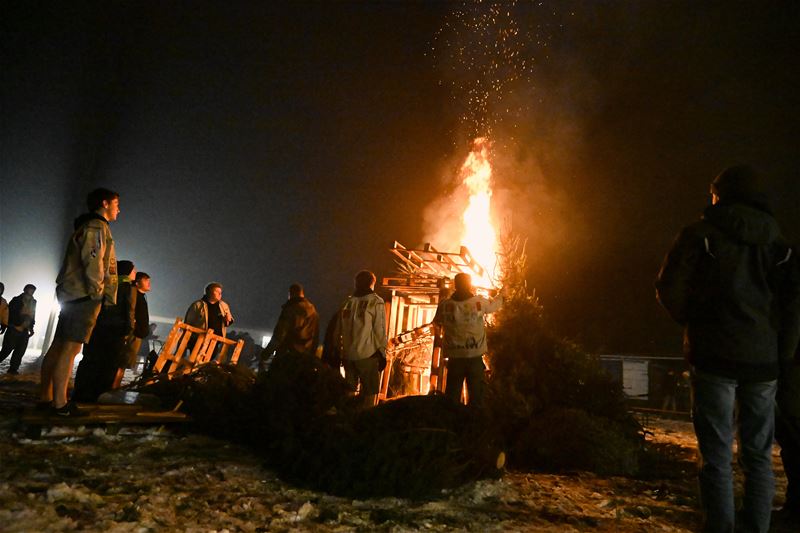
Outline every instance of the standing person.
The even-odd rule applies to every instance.
[[[205,293],[202,298],[192,303],[187,310],[185,317],[184,322],[189,325],[206,330],[213,329],[214,333],[225,337],[227,329],[234,321],[229,305],[221,299],[223,286],[219,283],[215,282],[211,282],[205,288]]]
[[[135,265],[130,261],[122,260],[117,262],[118,278],[119,282],[116,303],[112,305],[104,305],[98,317],[97,322],[89,341],[84,348],[84,355],[76,372],[75,385],[72,397],[74,401],[89,403],[95,402],[102,393],[112,389],[120,367],[124,365],[123,361],[127,356],[126,346],[133,337],[137,291],[132,282],[132,277],[136,275]]]
[[[0,352],[0,363],[11,354],[11,359],[8,374],[14,375],[18,374],[19,367],[28,345],[28,340],[34,333],[36,302],[33,296],[37,288],[31,284],[26,284],[22,293],[12,299],[8,307],[9,311],[8,325]]]
[[[360,382],[360,396],[365,407],[374,405],[378,395],[380,373],[386,363],[387,334],[385,305],[383,299],[374,292],[376,277],[372,272],[364,270],[356,273],[354,293],[342,304],[337,317],[337,323],[334,336],[341,347],[341,354],[347,382],[355,389]]]
[[[2,296],[5,286],[1,281],[0,284],[0,334],[4,334],[6,330],[8,325],[9,315],[9,310],[8,303]]]
[[[315,307],[304,295],[304,288],[298,282],[289,286],[288,299],[284,304],[271,338],[269,342],[260,355],[259,371],[263,371],[266,367],[268,360],[274,355],[291,352],[315,355],[319,339],[319,318]]]
[[[481,405],[485,387],[485,368],[482,357],[487,351],[485,316],[498,310],[504,302],[501,295],[491,300],[474,294],[470,274],[460,273],[455,276],[454,283],[455,291],[451,296],[439,303],[433,322],[443,331],[443,355],[447,360],[447,374],[444,394],[456,402],[460,401],[463,382],[466,381],[469,405]]]
[[[80,352],[83,344],[88,342],[103,303],[114,304],[116,300],[117,280],[115,248],[109,224],[117,219],[120,212],[118,193],[100,187],[88,194],[87,201],[88,213],[77,218],[74,223],[75,230],[69,240],[61,268],[56,280],[56,291],[61,307],[53,342],[44,357],[41,369],[41,406],[52,404],[54,414],[61,416],[79,416],[83,414],[71,403],[67,403],[67,389],[75,356]]]
[[[125,364],[125,368],[129,368],[134,369],[137,363],[141,346],[144,338],[150,334],[149,312],[146,295],[151,289],[151,277],[146,272],[137,272],[135,276],[135,285],[137,292],[135,307],[135,317],[132,340],[126,346]],[[124,368],[121,368],[114,385],[114,389],[119,386]]]
[[[781,448],[780,452],[787,483],[784,505],[778,515],[785,523],[796,525],[800,519],[800,359],[796,357],[791,363],[783,366],[779,381],[777,397],[776,426],[775,437]]]
[[[187,310],[185,317],[184,322],[195,327],[206,329],[213,329],[215,333],[224,337],[228,328],[234,321],[229,305],[221,299],[223,287],[220,283],[212,282],[205,287],[204,296],[200,299],[192,303]]]
[[[683,229],[667,255],[656,280],[657,297],[675,321],[685,327],[684,344],[692,371],[694,396],[693,421],[702,461],[699,477],[700,492],[705,518],[705,531],[768,531],[775,487],[771,456],[774,430],[774,404],[780,360],[792,357],[798,341],[798,283],[786,276],[794,252],[783,239],[779,227],[769,208],[759,175],[747,165],[727,168],[711,184],[712,199],[701,220]],[[741,442],[740,452],[745,478],[743,505],[739,518],[735,516],[732,465],[732,449],[737,423]],[[738,422],[734,421],[734,407],[738,403]]]

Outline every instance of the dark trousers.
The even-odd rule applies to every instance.
[[[466,380],[468,397],[468,404],[473,406],[480,405],[483,399],[485,385],[485,367],[481,356],[477,357],[461,358],[449,358],[447,365],[447,375],[446,380],[445,395],[456,402],[460,401],[463,382]]]
[[[2,345],[2,349],[0,349],[0,362],[4,361],[11,353],[11,358],[9,370],[10,373],[16,373],[20,367],[22,359],[27,349],[29,337],[26,331],[21,332],[9,325],[5,333]]]
[[[102,393],[111,389],[118,370],[124,357],[123,350],[123,337],[113,328],[105,328],[98,324],[92,334],[90,341],[83,347],[83,357],[77,368],[72,399],[77,402],[88,403],[94,403]]]

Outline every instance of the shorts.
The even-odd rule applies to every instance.
[[[58,321],[54,337],[58,339],[85,344],[88,343],[95,325],[102,306],[102,301],[86,300],[79,300],[61,304],[61,310],[59,314]]]
[[[380,372],[378,366],[378,358],[373,357],[357,360],[342,360],[345,372],[345,378],[348,383],[355,388],[359,380],[361,384],[360,394],[371,395],[378,394],[379,388],[379,378]]]

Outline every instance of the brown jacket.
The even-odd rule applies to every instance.
[[[264,351],[262,355],[269,356],[276,352],[281,353],[289,350],[302,353],[314,354],[318,345],[319,335],[319,318],[315,306],[308,300],[303,297],[292,297],[284,305],[270,341]]]

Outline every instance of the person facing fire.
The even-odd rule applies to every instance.
[[[269,359],[274,355],[279,355],[285,353],[297,353],[315,355],[319,339],[319,318],[315,307],[304,295],[304,288],[298,282],[289,286],[288,299],[283,305],[280,315],[269,342],[260,355],[259,368],[260,372],[265,370]]]
[[[704,211],[702,219],[686,227],[679,233],[658,274],[655,286],[658,300],[676,322],[684,327],[684,344],[692,371],[692,383],[694,395],[693,421],[702,463],[699,475],[700,492],[705,522],[704,531],[739,531],[768,532],[775,486],[772,460],[775,396],[780,368],[790,364],[800,337],[800,283],[792,274],[796,253],[786,242],[769,207],[760,176],[749,166],[735,166],[724,170],[711,183],[711,204]],[[740,458],[745,476],[743,506],[738,516],[735,509],[733,470],[733,446],[738,425]]]
[[[56,282],[56,294],[61,307],[53,342],[44,357],[41,368],[41,392],[39,408],[52,407],[56,416],[80,416],[84,414],[72,403],[67,403],[67,391],[74,360],[84,343],[88,342],[96,323],[98,315],[104,302],[111,305],[116,303],[117,279],[115,248],[109,225],[118,218],[120,211],[118,193],[100,187],[88,194],[87,201],[88,212],[77,218],[74,223],[74,231],[67,245],[66,252]]]
[[[340,352],[347,382],[355,389],[360,383],[360,395],[364,406],[374,406],[378,394],[380,374],[386,364],[387,333],[385,304],[383,299],[374,292],[376,277],[371,271],[363,270],[355,275],[355,290],[341,306],[337,315],[334,337],[341,346]]]
[[[447,361],[447,374],[444,394],[456,402],[460,402],[462,386],[466,379],[468,405],[479,406],[483,400],[485,368],[482,357],[487,351],[485,316],[498,310],[503,305],[503,298],[501,294],[492,300],[474,294],[470,274],[460,273],[455,276],[454,283],[455,291],[450,297],[440,302],[433,320],[434,324],[438,326],[443,336],[443,354]]]

